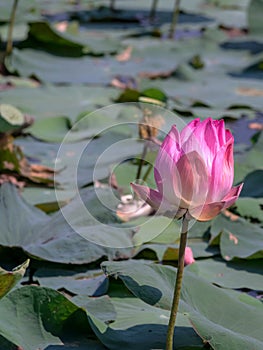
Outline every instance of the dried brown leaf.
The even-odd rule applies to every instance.
[[[174,70],[171,70],[167,71],[151,72],[141,72],[139,73],[139,77],[144,78],[154,79],[161,78],[167,78],[171,76],[174,72]]]
[[[249,126],[249,128],[255,130],[259,130],[259,131],[263,130],[263,123],[259,123],[255,122],[254,123],[250,123]]]
[[[255,88],[241,87],[240,87],[236,89],[236,93],[239,95],[246,96],[263,96],[263,90]]]
[[[11,135],[5,134],[1,134],[0,141],[0,169],[2,173],[1,181],[6,182],[8,181],[13,183],[19,187],[24,186],[25,181],[29,180],[35,183],[40,183],[45,184],[50,186],[54,186],[54,170],[51,168],[37,164],[30,164],[24,155],[20,147],[13,143],[14,139]]]
[[[130,60],[133,49],[133,47],[132,46],[128,46],[124,51],[119,54],[115,56],[116,60],[120,62],[125,62],[129,60]]]
[[[2,185],[2,184],[7,182],[12,184],[20,189],[22,189],[25,185],[26,183],[23,181],[19,181],[15,176],[7,174],[0,174],[0,185]]]

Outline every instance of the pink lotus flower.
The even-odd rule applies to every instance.
[[[194,218],[200,221],[206,221],[210,220],[220,213],[220,211],[232,205],[238,197],[241,191],[243,184],[236,187],[232,187],[234,174],[233,147],[234,139],[230,131],[225,128],[223,120],[213,120],[209,118],[203,121],[196,119],[189,123],[180,133],[174,124],[164,140],[161,146],[155,162],[154,173],[157,189],[155,190],[143,185],[132,183],[132,187],[137,194],[161,214],[170,217],[179,218],[186,214],[190,218]]]

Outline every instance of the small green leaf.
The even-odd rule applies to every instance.
[[[7,271],[0,267],[0,298],[1,298],[11,290],[19,281],[23,277],[28,266],[30,261],[28,258],[24,263],[18,266],[11,271]]]
[[[150,88],[146,89],[141,92],[141,96],[142,96],[157,100],[158,101],[165,102],[163,103],[167,102],[168,97],[167,96],[163,91],[157,88]]]
[[[140,92],[134,89],[127,89],[122,93],[121,93],[119,97],[116,100],[116,102],[122,103],[125,102],[139,102]]]

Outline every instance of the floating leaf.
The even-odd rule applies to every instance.
[[[32,125],[28,131],[37,138],[48,142],[61,142],[67,133],[70,129],[71,128],[70,121],[67,117],[53,117],[51,118],[47,118],[38,120]]]
[[[250,197],[259,198],[263,197],[263,192],[261,184],[262,184],[263,178],[263,170],[255,170],[247,175],[244,180],[244,186],[241,193],[241,197]]]
[[[135,349],[143,350],[157,348],[164,348],[165,344],[167,330],[167,326],[169,318],[169,312],[149,305],[138,299],[129,297],[123,298],[98,298],[91,300],[75,297],[73,300],[80,306],[86,308],[92,328],[101,342],[111,349],[116,350],[124,347],[130,350]],[[179,313],[178,318],[178,330],[175,339],[175,346],[179,349],[183,349],[190,344],[189,349],[195,349],[203,346],[199,337],[193,330],[187,318],[183,315]],[[151,335],[146,337],[146,334]]]
[[[72,40],[64,33],[59,32],[54,28],[50,26],[48,22],[33,22],[29,24],[28,41],[33,40],[34,44],[39,43],[41,44],[42,48],[45,47],[48,49],[51,49],[56,52],[61,52],[65,55],[66,51],[69,54],[71,51],[71,55],[78,56],[82,55],[84,49],[84,46]]]
[[[13,89],[1,92],[0,99],[1,103],[7,103],[15,105],[24,113],[32,115],[36,121],[48,118],[62,116],[68,117],[73,125],[80,113],[90,111],[94,111],[103,106],[109,105],[118,95],[119,91],[110,87],[96,86],[88,86],[76,85],[64,86],[42,85],[33,89],[28,87]]]
[[[50,188],[36,187],[37,186],[31,187],[28,186],[23,188],[22,196],[26,201],[28,203],[35,206],[45,212],[48,213],[57,211],[61,207],[68,203],[73,198],[75,194],[75,190],[68,190]],[[56,195],[58,192],[59,202]]]
[[[257,225],[249,222],[242,218],[238,217],[233,219],[224,215],[219,215],[212,223],[211,229],[212,239],[219,236],[220,244],[220,250],[223,258],[228,261],[236,257],[241,258],[248,258],[254,256],[262,256],[262,249],[263,229]]]
[[[113,57],[99,57],[99,58],[84,56],[74,58],[70,57],[63,57],[57,56],[44,52],[28,48],[20,50],[14,48],[11,55],[5,58],[5,64],[8,70],[13,73],[16,72],[23,77],[35,76],[42,81],[53,83],[100,84],[104,86],[110,83],[115,76],[127,75],[127,71],[133,72],[134,76],[146,76],[155,77],[162,76],[167,70],[172,71],[175,65],[173,48],[172,43],[164,42],[162,52],[156,42],[152,47],[142,48],[133,51],[132,59],[126,62],[119,62]],[[159,60],[162,56],[162,61]]]
[[[241,289],[246,288],[254,290],[261,290],[263,284],[261,270],[262,272],[263,262],[262,260],[249,260],[251,261],[236,260],[229,262],[224,261],[221,259],[218,258],[214,259],[209,259],[199,260],[194,263],[196,264],[188,265],[187,270],[195,273],[199,276],[206,279],[211,282],[217,285],[227,288]]]
[[[99,189],[96,193],[93,189],[85,190],[81,193],[81,199],[77,198],[64,207],[63,212],[59,212],[50,217],[35,207],[25,202],[17,192],[14,187],[9,184],[4,184],[0,189],[0,217],[2,224],[0,231],[0,245],[4,247],[21,247],[27,254],[36,258],[54,262],[63,263],[80,264],[89,263],[97,260],[104,256],[112,258],[126,258],[131,256],[132,252],[132,248],[131,233],[129,228],[125,229],[118,225],[114,226],[118,221],[116,217],[106,208],[102,204],[100,200],[106,201],[108,196],[108,200],[112,201],[111,192],[101,192],[98,198]],[[83,210],[83,204],[84,202],[84,216],[80,214],[80,210]],[[102,219],[103,221],[109,225],[102,225]]]
[[[240,349],[245,345],[247,349],[252,349],[261,350],[263,343],[262,331],[257,327],[263,320],[263,316],[262,307],[258,308],[252,303],[251,305],[243,301],[240,293],[233,294],[212,285],[200,277],[186,271],[185,272],[181,296],[181,303],[178,310],[185,313],[188,317],[197,333],[202,337],[205,342],[210,344],[216,350],[227,350]],[[176,270],[170,267],[133,261],[126,261],[128,262],[104,263],[102,266],[106,274],[121,278],[127,287],[138,297],[148,303],[166,309],[170,309],[175,280]]]
[[[263,10],[263,4],[262,0],[251,0],[248,7],[248,26],[250,34],[262,35],[263,29],[260,13],[261,14]]]
[[[151,217],[144,223],[140,226],[138,232],[137,231],[133,238],[135,245],[140,245],[144,243],[161,243],[163,244],[174,243],[178,241],[180,237],[180,226],[177,221],[164,217]]]
[[[108,279],[102,274],[100,270],[89,270],[85,272],[76,272],[72,270],[60,269],[55,269],[39,268],[34,275],[34,281],[38,282],[42,287],[46,287],[51,288],[57,290],[62,290],[71,293],[75,294],[79,294],[83,296],[92,296],[96,297],[102,295],[106,293],[108,288]]]
[[[86,333],[89,333],[89,327],[84,312],[62,295],[54,290],[40,287],[27,286],[18,289],[12,292],[0,301],[0,314],[6,316],[0,319],[0,333],[5,339],[22,348],[30,350],[34,350],[38,349],[43,350],[50,345],[62,345],[64,341],[71,343],[70,338],[80,339],[81,335],[81,330],[85,329]],[[88,343],[88,336],[86,340]]]
[[[256,198],[240,197],[235,204],[237,212],[242,216],[254,220],[258,220],[263,223],[263,217],[262,198]]]
[[[24,0],[26,1],[19,2],[17,7],[16,16],[16,20],[22,22],[39,19],[41,16],[39,3],[35,0]],[[13,2],[10,2],[6,3],[5,0],[1,0],[0,3],[0,9],[1,7],[0,16],[0,20],[3,22],[8,22],[10,18],[10,14],[12,10],[12,8]]]

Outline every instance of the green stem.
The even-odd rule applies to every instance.
[[[13,45],[13,41],[12,39],[13,35],[13,31],[15,19],[15,16],[18,3],[19,0],[14,0],[10,17],[10,20],[8,30],[7,42],[5,55],[7,56],[11,54],[12,53]]]
[[[152,4],[149,17],[151,23],[154,19],[156,14],[156,11],[158,0],[153,0],[152,3]]]
[[[141,157],[139,161],[139,164],[137,172],[136,179],[140,179],[142,167],[144,165],[145,159],[147,152],[147,140],[146,143],[144,145],[143,151]]]
[[[152,169],[153,165],[150,163],[149,162],[148,167],[143,177],[143,182],[147,182],[146,181]]]
[[[173,348],[174,327],[175,327],[177,313],[179,304],[181,288],[182,286],[184,266],[184,262],[185,250],[187,241],[188,225],[188,220],[185,215],[183,218],[182,225],[182,230],[180,238],[179,252],[178,265],[174,294],[171,311],[168,327],[167,339],[166,344],[166,350],[172,350]]]
[[[115,0],[111,0],[110,3],[110,9],[111,11],[115,11]]]
[[[169,32],[169,38],[172,39],[174,38],[174,35],[175,33],[178,20],[179,13],[180,9],[180,0],[176,0],[173,12],[172,19]]]

